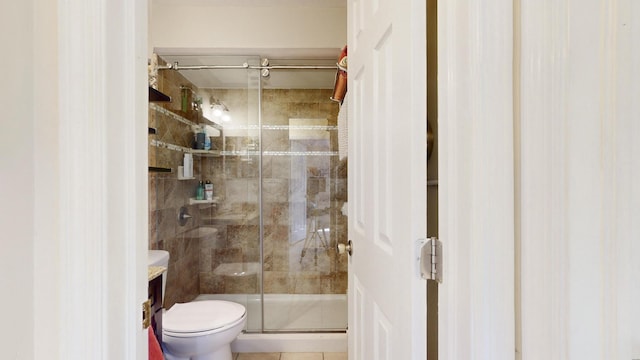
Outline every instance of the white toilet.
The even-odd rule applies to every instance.
[[[230,344],[241,332],[245,326],[247,314],[244,306],[233,302],[217,300],[209,300],[205,301],[195,301],[187,303],[177,303],[164,313],[162,322],[163,334],[162,338],[165,360],[232,360]],[[169,252],[159,250],[154,252],[154,257],[158,259],[151,265],[168,267]],[[163,297],[166,284],[166,272],[163,281]]]

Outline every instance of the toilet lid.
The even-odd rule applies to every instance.
[[[208,331],[220,328],[233,323],[237,321],[243,317],[246,311],[244,306],[233,302],[218,300],[207,300],[205,301],[197,301],[186,303],[177,303],[170,308],[163,316],[163,329],[171,332],[180,333],[188,333]]]

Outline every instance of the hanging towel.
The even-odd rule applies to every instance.
[[[346,94],[340,108],[338,114],[337,122],[338,130],[338,147],[339,159],[342,160],[346,158],[348,151],[348,102]]]
[[[148,329],[148,360],[164,360],[164,357],[158,341],[154,333],[153,328],[151,325]]]

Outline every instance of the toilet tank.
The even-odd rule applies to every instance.
[[[148,250],[148,266],[161,266],[167,269],[163,275],[162,282],[162,295],[163,301],[165,297],[166,282],[168,270],[168,266],[170,255],[168,251],[162,250]]]

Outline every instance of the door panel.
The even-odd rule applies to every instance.
[[[353,240],[353,254],[349,262],[349,359],[354,360],[387,359],[426,359],[426,282],[417,275],[415,256],[415,242],[426,235],[426,40],[425,13],[424,2],[408,0],[381,0],[370,2],[351,0],[349,4],[349,121],[349,238]]]

